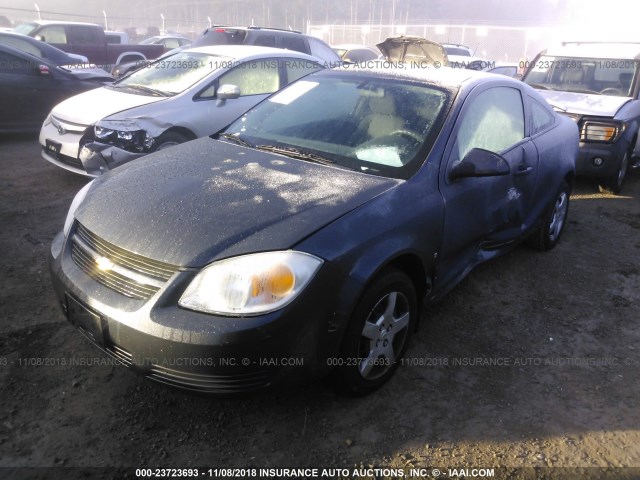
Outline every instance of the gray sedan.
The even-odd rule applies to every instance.
[[[40,136],[43,157],[51,163],[76,173],[93,177],[146,154],[216,132],[272,93],[305,75],[323,68],[315,58],[301,53],[264,47],[246,46],[212,46],[184,50],[158,60],[109,86],[68,99],[55,107],[43,124]]]

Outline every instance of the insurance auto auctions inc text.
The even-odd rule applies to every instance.
[[[453,469],[421,468],[355,468],[351,469],[345,468],[341,469],[337,468],[320,469],[312,468],[261,468],[257,469],[210,469],[211,477],[238,478],[311,478],[352,479],[406,478],[489,478],[495,476],[494,468],[469,468]]]

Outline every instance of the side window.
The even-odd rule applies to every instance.
[[[484,91],[471,100],[470,104],[465,106],[454,146],[454,160],[461,160],[472,148],[481,148],[497,153],[507,149],[524,138],[524,113],[522,99],[519,89],[507,87],[495,87]]]
[[[67,40],[66,32],[63,26],[52,26],[43,27],[37,34],[37,36],[47,43],[66,44]]]
[[[546,108],[538,102],[530,97],[529,96],[531,103],[531,135],[533,135],[544,130],[550,126],[556,121],[552,113]]]
[[[69,31],[71,38],[72,42],[71,43],[75,45],[91,45],[99,43],[95,38],[94,34],[94,30],[90,27],[80,26],[75,26]]]
[[[281,38],[282,43],[281,48],[296,51],[303,53],[309,53],[308,49],[303,38],[301,37],[290,35],[286,35]]]
[[[268,59],[266,60],[258,60],[243,63],[222,75],[218,81],[218,85],[231,84],[238,86],[240,88],[241,96],[272,93],[280,89],[278,61],[275,59]]]
[[[37,75],[34,64],[26,60],[4,52],[0,52],[0,74],[9,75]]]
[[[178,48],[180,46],[178,40],[176,39],[168,38],[170,39],[165,39],[164,44],[165,48],[170,49]]]
[[[253,44],[257,46],[274,47],[276,47],[276,39],[275,35],[258,35],[255,39],[255,40]]]
[[[287,77],[286,84],[288,84],[304,76],[322,69],[320,65],[315,62],[303,59],[288,58],[284,60]]]

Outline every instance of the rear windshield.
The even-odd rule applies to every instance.
[[[243,44],[247,34],[246,30],[238,29],[233,29],[218,27],[214,27],[206,30],[202,37],[195,40],[190,46],[195,47],[214,45],[239,45]]]

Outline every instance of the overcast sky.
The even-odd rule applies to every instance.
[[[252,21],[257,25],[306,30],[307,22],[336,24],[353,23],[456,23],[460,22],[515,25],[563,25],[606,34],[627,39],[632,35],[640,40],[640,0],[537,0],[426,0],[245,0],[56,0],[0,0],[0,13],[14,20],[29,20],[37,18],[34,3],[38,4],[43,19],[62,19],[57,13],[73,15],[75,20],[103,22],[103,9],[113,27],[161,25],[160,13],[164,15],[169,29],[178,24],[184,27],[190,23],[196,31],[205,28],[210,18],[213,23],[230,23],[250,25]]]

